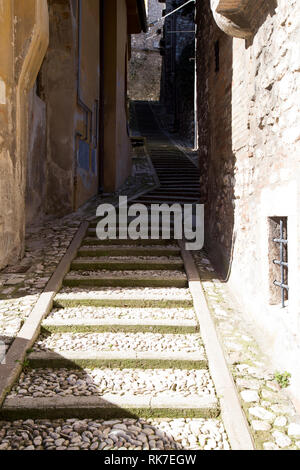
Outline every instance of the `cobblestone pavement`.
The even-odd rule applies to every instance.
[[[183,396],[208,395],[215,397],[215,392],[213,383],[207,370],[194,370],[186,371],[178,369],[145,370],[143,369],[116,369],[103,368],[99,369],[87,369],[83,371],[63,369],[58,370],[52,369],[31,370],[26,373],[23,372],[18,383],[11,392],[9,397],[14,397],[20,395],[24,397],[46,397],[59,395],[64,396],[86,396],[97,395],[101,396],[105,393],[112,393],[119,394],[121,388],[123,394],[130,393],[137,395],[150,393],[156,396],[163,394],[169,396],[173,396],[179,393]]]
[[[217,420],[192,419],[138,420],[133,419],[104,421],[100,420],[93,421],[89,420],[80,421],[73,419],[64,421],[60,420],[56,421],[38,420],[17,421],[10,423],[0,423],[0,450],[116,450],[197,450],[201,449],[210,450],[214,449],[227,450],[229,446],[223,425]]]
[[[195,314],[189,289],[185,287],[166,287],[162,284],[169,277],[176,283],[185,273],[158,268],[143,273],[144,287],[123,287],[113,284],[107,287],[81,285],[81,278],[76,286],[64,286],[56,297],[54,307],[44,323],[42,332],[24,366],[24,370],[5,401],[3,411],[8,413],[11,419],[0,423],[0,450],[128,450],[227,450],[231,447],[219,413],[219,403],[211,377]],[[201,278],[207,301],[226,355],[257,448],[266,450],[281,449],[300,449],[300,420],[287,396],[277,383],[265,357],[261,353],[247,325],[224,284],[219,279],[205,253],[201,251],[194,256]],[[78,213],[58,221],[49,221],[29,231],[26,255],[22,263],[1,273],[0,277],[1,287],[0,321],[1,333],[9,345],[21,327],[58,263],[66,251],[82,220],[93,221],[99,198]],[[82,418],[87,406],[90,414],[102,398],[110,411],[111,404],[117,403],[119,413],[126,400],[127,413],[133,416],[116,419]],[[148,181],[149,186],[156,181],[144,159],[136,168],[135,177],[123,191],[133,194]],[[141,261],[180,259],[180,252],[168,257],[154,244],[150,248],[151,254]],[[113,281],[135,270],[125,268],[121,271],[98,270],[102,276],[110,275]],[[124,264],[140,257],[133,249],[129,256],[100,257],[102,261],[123,260]],[[91,268],[78,271],[72,266],[73,274],[92,279],[96,272]],[[30,412],[47,415],[47,420],[30,416]],[[162,286],[152,287],[153,277],[161,281]],[[160,417],[137,415],[156,412]],[[50,415],[54,412],[61,412],[60,420]],[[94,233],[95,247],[101,244]],[[107,331],[107,319],[114,323]],[[70,332],[68,328],[77,326],[78,330]],[[90,261],[99,261],[99,257],[91,257]],[[22,419],[14,416],[21,412]],[[188,328],[187,334],[179,330]]]

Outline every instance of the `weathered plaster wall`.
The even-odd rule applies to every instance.
[[[43,218],[45,211],[46,189],[46,173],[47,169],[46,150],[47,145],[46,124],[46,104],[37,94],[35,85],[30,94],[29,103],[29,140],[27,166],[26,197],[25,205],[26,209],[26,224],[29,225]]]
[[[103,166],[104,170],[103,181],[105,191],[112,192],[119,188],[131,172],[130,142],[129,137],[127,119],[127,92],[126,87],[128,47],[127,17],[126,0],[113,0],[105,3],[104,16],[105,14],[104,35],[104,144]]]
[[[269,14],[265,15],[255,35],[246,42],[242,39],[232,39],[216,29],[209,7],[209,2],[198,2],[199,42],[198,60],[199,72],[199,134],[203,192],[207,197],[207,244],[216,263],[223,272],[247,313],[252,316],[265,349],[279,368],[292,372],[292,392],[296,396],[300,386],[299,358],[300,348],[300,317],[299,280],[300,261],[299,192],[299,153],[300,131],[298,119],[300,109],[298,97],[300,64],[299,47],[299,35],[300,7],[299,2],[278,0],[276,9],[270,9]],[[270,303],[270,266],[268,240],[269,236],[268,217],[288,217],[289,261],[289,301],[286,310]],[[219,71],[216,72],[215,43],[219,40]]]
[[[76,95],[76,19],[73,14],[69,0],[49,0],[49,14],[50,38],[48,50],[40,73],[41,93],[47,107],[47,179],[46,190],[45,213],[63,215],[73,210],[74,190],[75,133]]]
[[[15,123],[16,102],[13,95],[14,87],[14,50],[12,46],[14,37],[12,20],[13,16],[13,3],[2,0],[0,2],[0,28],[1,32],[0,51],[0,198],[1,202],[0,207],[0,267],[4,266],[11,260],[17,257],[20,253],[20,248],[22,233],[19,232],[21,227],[14,218],[14,212],[15,202],[17,198],[15,186],[16,175],[15,172],[15,149],[16,143],[12,133]]]
[[[48,44],[48,13],[46,0],[29,0],[25,3],[20,0],[9,1],[1,0],[0,5],[0,25],[1,33],[0,56],[0,188],[1,205],[0,226],[0,268],[22,256],[24,248],[25,224],[25,200],[26,170],[28,150],[28,95],[34,83]]]
[[[99,4],[98,0],[49,0],[50,44],[40,73],[41,91],[42,97],[46,104],[47,112],[47,185],[45,209],[47,214],[63,215],[77,209],[98,192],[99,186],[99,168],[98,155],[100,74],[100,54],[99,49],[100,21]]]

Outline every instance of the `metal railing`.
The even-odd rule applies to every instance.
[[[285,308],[286,294],[290,290],[286,280],[287,278],[288,266],[287,255],[288,239],[284,237],[284,224],[283,220],[280,220],[280,238],[273,238],[274,243],[280,244],[280,260],[273,260],[273,263],[280,266],[281,281],[274,280],[274,285],[281,289],[281,298],[282,308]],[[284,251],[284,247],[286,247],[286,257]]]

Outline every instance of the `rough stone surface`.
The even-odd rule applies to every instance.
[[[300,5],[298,0],[270,2],[253,1],[242,3],[253,10],[247,19],[252,23],[252,16],[258,20],[253,36],[246,41],[228,36],[218,28],[213,17],[209,0],[199,0],[197,5],[198,47],[198,89],[200,182],[203,198],[206,202],[206,242],[214,264],[226,279],[247,314],[255,323],[262,347],[269,354],[277,368],[292,373],[290,393],[299,401],[300,376],[298,363],[300,338],[299,329],[299,290],[297,276],[300,268],[297,250],[299,235],[299,192],[297,183],[299,172],[299,103],[298,96],[300,62],[299,47],[299,30]],[[280,307],[280,290],[273,285],[273,281],[280,279],[280,269],[272,263],[278,255],[272,246],[271,217],[288,217],[289,231],[289,259],[294,261],[288,272],[289,300],[285,313]]]
[[[300,424],[292,423],[291,423],[288,428],[288,435],[295,438],[299,438],[300,436]]]
[[[187,353],[200,351],[204,354],[204,350],[201,344],[201,336],[196,334],[182,335],[143,333],[112,333],[90,333],[86,334],[82,333],[70,333],[46,335],[42,335],[36,343],[34,347],[34,351],[54,351],[59,352],[60,350],[67,351],[124,351],[137,351],[141,352],[145,351],[166,352],[180,352]]]

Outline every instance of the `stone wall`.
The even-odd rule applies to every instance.
[[[291,393],[295,395],[300,386],[300,374],[298,364],[300,349],[300,305],[298,279],[300,266],[299,187],[299,144],[300,140],[298,91],[300,66],[299,43],[300,4],[294,0],[289,2],[278,0],[276,8],[273,2],[269,2],[269,11],[264,14],[254,35],[246,40],[227,36],[215,25],[209,2],[200,0],[198,4],[198,67],[200,164],[202,169],[201,188],[207,201],[206,240],[207,246],[214,260],[247,312],[255,322],[264,347],[278,367],[292,373]],[[270,243],[270,218],[287,217],[289,272],[288,270],[289,296],[288,306],[284,309],[270,301],[274,281],[270,277],[272,259]]]
[[[129,69],[128,95],[131,100],[143,100],[158,101],[160,98],[161,72],[162,60],[160,53],[160,40],[163,35],[156,33],[164,26],[162,21],[157,26],[151,27],[147,33],[136,35],[132,35],[131,44],[131,57]],[[163,16],[163,11],[165,4],[161,3],[157,0],[148,0],[148,23],[155,21]]]

